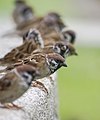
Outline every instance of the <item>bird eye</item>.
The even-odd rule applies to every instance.
[[[66,46],[65,45],[60,48],[64,51],[66,51]]]
[[[51,62],[51,66],[53,69],[57,68],[58,64],[57,65],[56,61],[52,60]]]

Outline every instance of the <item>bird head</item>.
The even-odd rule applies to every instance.
[[[51,53],[46,55],[47,63],[51,72],[52,73],[53,73],[61,67],[63,67],[61,66],[67,67],[66,62],[65,64],[65,59],[60,55],[56,53]]]
[[[27,82],[29,86],[33,80],[35,80],[36,77],[40,75],[37,69],[34,67],[33,66],[24,64],[24,65],[19,66],[15,68],[17,72],[24,81],[25,79],[26,84]]]
[[[31,28],[30,30],[26,32],[23,36],[23,40],[24,42],[27,41],[31,40],[35,42],[35,43],[40,45],[42,49],[44,47],[44,43],[40,33],[37,29]]]
[[[53,49],[54,49],[55,52],[59,54],[63,57],[65,58],[65,55],[68,51],[69,50],[67,45],[66,44],[62,42],[59,42],[55,44]]]
[[[76,43],[75,42],[76,37],[76,33],[72,30],[68,30],[67,27],[64,27],[62,31],[62,33],[64,40],[70,42],[72,44]]]

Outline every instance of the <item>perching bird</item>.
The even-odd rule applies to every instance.
[[[3,70],[0,71],[1,72],[7,72],[15,68],[16,67],[24,64],[31,65],[34,67],[37,67],[35,68],[39,71],[40,75],[41,76],[35,77],[38,79],[42,79],[40,78],[46,77],[50,75],[60,68],[60,67],[65,66],[63,67],[67,67],[66,62],[65,64],[65,59],[60,55],[56,53],[51,53],[47,54],[43,53],[37,53],[39,54],[34,54],[29,56],[26,58],[24,58],[18,61],[18,62],[8,66]]]
[[[59,31],[61,31],[65,26],[66,28],[66,26],[61,17],[58,13],[54,12],[52,12],[48,13],[48,14],[44,16],[43,21],[46,26],[50,28],[52,27]]]
[[[18,60],[20,61],[16,63],[8,66],[4,69],[0,71],[1,75],[3,72],[7,72],[6,73],[10,71],[16,67],[22,65],[30,65],[34,67],[39,71],[40,75],[35,78],[38,79],[39,79],[50,76],[52,74],[58,70],[58,69],[62,67],[62,66],[67,67],[66,62],[65,64],[65,59],[60,55],[56,53],[51,53],[47,54],[43,53],[37,53],[39,54],[35,54],[31,55],[28,57],[21,60]],[[45,87],[41,82],[41,84],[39,83],[38,85],[34,85],[37,87],[42,86],[42,90],[48,93],[47,89]],[[41,90],[41,87],[40,88]]]
[[[25,0],[15,0],[14,5],[15,3],[15,8],[12,15],[13,19],[17,26],[18,26],[26,22],[28,22],[34,19],[35,18],[35,14],[33,8],[30,6],[28,6]]]
[[[37,17],[31,21],[23,23],[20,25],[16,27],[16,31],[17,30],[14,34],[16,34],[20,36],[24,36],[22,35],[31,28],[35,28],[39,30],[42,36],[43,35],[48,34],[50,30],[50,32],[53,30],[55,30],[59,32],[62,31],[63,28],[66,27],[66,26],[58,13],[52,12],[50,13],[49,13],[46,15],[42,17]]]
[[[59,54],[63,57],[71,55],[76,55],[76,52],[74,46],[69,43],[67,37],[66,39],[64,38],[62,39],[59,34],[55,31],[53,31],[48,35],[42,36],[44,37],[43,39],[40,33],[37,29],[31,29],[25,33],[23,37],[23,44],[15,48],[8,53],[2,58],[0,60],[0,64],[5,66],[11,64],[12,64],[18,61],[18,60],[29,56],[33,53],[37,51],[38,52],[45,53],[47,54],[53,52],[51,53],[55,52]],[[69,33],[69,31],[68,29],[66,32],[66,36],[68,31]],[[67,55],[68,54],[70,55]]]
[[[21,59],[28,56],[29,55],[35,50],[39,48],[43,48],[44,46],[44,45],[41,35],[38,30],[34,29],[31,29],[26,33],[25,34],[23,37],[23,39],[24,43],[21,45],[13,49],[2,58],[0,58],[0,65],[4,65],[4,66],[15,63],[16,62],[20,59]]]
[[[45,47],[41,49],[37,49],[32,52],[31,55],[34,54],[43,53],[47,54],[52,53],[56,53],[60,54],[64,59],[67,54],[68,54],[69,50],[68,45],[67,45],[63,42],[57,42],[59,43],[55,43],[55,45],[51,45],[45,46]]]
[[[27,91],[30,86],[32,82],[33,81],[37,79],[35,79],[37,75],[38,77],[39,75],[39,73],[36,68],[30,65],[23,65],[16,67],[12,70],[7,73],[1,78],[0,79],[0,103],[5,105],[2,107],[8,107],[8,108],[10,107],[9,104],[5,104],[7,103],[11,103],[20,97]],[[12,105],[12,106],[18,108],[18,106],[13,104]]]

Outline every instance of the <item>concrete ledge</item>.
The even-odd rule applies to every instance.
[[[58,101],[57,97],[58,99],[57,92],[57,81],[56,74],[54,74],[50,77],[52,77],[52,81],[50,78],[44,78],[38,81],[42,81],[42,84],[43,82],[45,86],[48,90],[48,94],[38,88],[34,87],[31,87],[24,95],[14,102],[17,105],[23,106],[23,108],[19,110],[9,109],[0,108],[0,120],[58,120]]]

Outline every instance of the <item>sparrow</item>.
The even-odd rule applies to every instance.
[[[56,32],[51,32],[51,34],[50,35],[46,35],[43,40],[42,37],[39,31],[35,29],[30,29],[28,32],[27,31],[23,37],[23,43],[22,45],[18,47],[13,49],[11,52],[7,53],[4,57],[0,59],[0,63],[1,65],[5,65],[12,64],[18,61],[18,60],[28,56],[31,54],[33,54],[37,52],[38,53],[46,53],[46,54],[55,52],[59,54],[63,57],[66,58],[66,56],[74,55],[78,55],[77,54],[75,50],[74,46],[70,45],[71,44],[66,44],[63,39],[62,41],[61,38],[59,34],[55,31]],[[68,43],[68,41],[66,42]],[[45,44],[45,48],[44,46]]]
[[[56,43],[54,44],[56,45],[51,45],[45,46],[45,47],[41,49],[37,49],[32,52],[31,55],[41,53],[49,54],[50,53],[56,53],[60,54],[64,59],[67,53],[68,55],[69,49],[68,45],[63,42],[58,42]]]
[[[62,29],[63,27],[64,29],[65,25],[61,18],[59,14],[54,12],[51,12],[49,13],[43,17],[43,20],[41,21],[37,27],[37,28],[41,33],[41,35],[45,35],[50,33],[52,31],[57,31],[59,33]]]
[[[52,12],[50,13],[49,13],[42,17],[36,17],[33,19],[29,21],[25,22],[24,22],[16,26],[16,30],[15,31],[11,33],[5,34],[2,36],[8,36],[17,35],[21,37],[23,37],[24,34],[31,28],[35,28],[39,30],[42,36],[42,37],[46,35],[51,34],[51,33],[56,31],[59,35],[59,31],[60,33],[65,26],[66,28],[66,26],[58,13]]]
[[[28,6],[25,0],[15,0],[14,5],[15,3],[15,9],[13,11],[12,15],[13,19],[17,26],[22,24],[26,22],[28,22],[34,19],[35,18],[35,14],[33,8],[30,7],[32,6]]]
[[[26,45],[25,43],[24,45],[26,46],[22,46],[24,47],[25,50],[26,47],[26,50],[23,51],[26,51],[26,53],[22,51],[24,50],[21,51],[22,50],[17,47],[16,49],[14,49],[6,55],[5,54],[4,58],[1,58],[0,61],[1,65],[6,65],[4,66],[15,63],[16,62],[20,59],[27,57],[31,55],[42,53],[48,54],[51,53],[57,53],[61,55],[61,56],[65,58],[66,54],[68,53],[69,49],[67,45],[64,44],[66,43],[60,42],[59,42],[54,45],[50,45],[43,48],[39,48],[34,50],[32,49],[32,45],[31,43],[28,47],[30,48],[30,52],[29,53]]]
[[[24,34],[31,28],[35,28],[39,30],[42,36],[43,39],[43,36],[50,34],[52,33],[50,32],[56,32],[54,31],[58,32],[58,35],[60,31],[61,32],[63,28],[67,27],[64,23],[62,19],[61,20],[61,16],[57,13],[55,12],[51,12],[42,17],[36,17],[33,19],[29,21],[23,22],[20,24],[16,26],[16,30],[12,33],[9,33],[2,36],[17,35],[23,37]],[[21,0],[17,0],[22,2],[24,1]]]
[[[9,104],[6,103],[12,103],[12,106],[16,107],[17,108],[19,107],[11,102],[13,102],[14,101],[23,95],[28,89],[31,85],[32,81],[35,81],[36,76],[39,76],[39,71],[34,67],[30,65],[25,65],[27,64],[19,66],[18,66],[13,69],[7,73],[1,78],[0,79],[0,100],[1,104],[5,105],[2,107],[5,107],[10,108]]]
[[[60,55],[56,53],[48,53],[50,54],[41,53],[35,54],[35,53],[25,58],[19,60],[18,62],[8,66],[0,72],[7,72],[13,69],[18,66],[26,64],[26,65],[30,65],[34,67],[39,71],[40,75],[36,77],[36,79],[40,79],[48,76],[52,74],[56,71],[61,67],[63,67],[61,66],[67,67],[66,62],[65,64],[65,59]]]
[[[40,75],[35,77],[37,78],[35,79],[41,79],[45,77],[48,77],[56,71],[63,66],[66,67],[67,67],[66,62],[65,64],[65,59],[60,55],[56,53],[42,54],[44,53],[37,53],[39,54],[35,54],[31,55],[28,57],[18,61],[18,62],[8,66],[4,69],[0,71],[1,75],[3,72],[7,72],[6,73],[10,71],[18,66],[25,65],[30,65],[34,67],[38,70]],[[33,87],[37,87],[41,89],[45,92],[48,93],[48,91],[46,87],[45,88],[44,84],[38,81],[35,81],[34,85],[33,83]]]
[[[43,35],[47,34],[53,30],[55,30],[59,32],[60,31],[66,26],[62,20],[59,14],[54,12],[50,12],[52,13],[49,13],[46,15],[42,17],[37,17],[32,20],[28,22],[23,23],[25,22],[23,22],[20,26],[19,24],[16,28],[16,32],[13,34],[17,34],[22,37],[24,33],[30,29],[31,28],[35,28],[39,30],[41,34],[42,35]]]
[[[43,48],[44,46],[43,40],[41,36],[41,35],[38,30],[34,29],[30,29],[29,31],[24,34],[23,39],[23,44],[13,49],[2,58],[0,60],[0,65],[4,65],[4,66],[15,63],[16,62],[20,59],[21,59],[28,56],[29,55],[35,50],[39,48]]]
[[[33,21],[29,21],[29,24],[27,23],[25,27],[25,23],[23,26],[24,29],[30,24],[31,27],[32,25],[35,26],[41,26],[41,27],[45,25],[47,26],[45,27],[53,27],[53,29],[56,25],[57,26],[59,30],[63,30],[61,29],[64,28],[66,26],[61,18],[61,16],[57,13],[55,12],[51,12],[42,17],[36,17]],[[28,24],[28,25],[27,26],[27,24]],[[22,27],[21,26],[21,28],[22,28]],[[20,30],[20,29],[19,28],[19,30]]]
[[[70,56],[74,55],[77,56],[78,54],[76,51],[75,47],[70,43],[65,44],[64,42],[60,42],[56,43],[56,44],[52,46],[51,44],[51,46],[47,46],[42,49],[37,49],[32,52],[31,55],[43,53],[48,54],[52,53],[56,53],[60,55],[65,59]]]
[[[44,16],[43,21],[44,22],[46,26],[50,27],[54,27],[53,28],[55,27],[58,31],[61,31],[65,26],[66,28],[66,26],[61,18],[60,14],[59,14],[55,12],[52,12],[48,13],[48,14]]]

